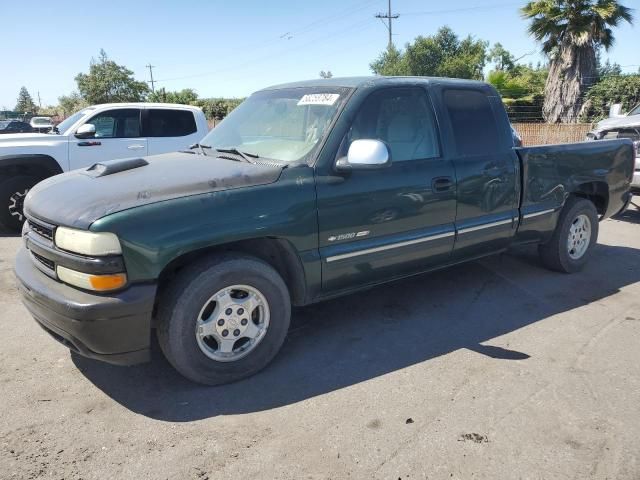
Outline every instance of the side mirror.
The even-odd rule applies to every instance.
[[[610,108],[609,115],[610,118],[614,118],[622,116],[622,105],[618,103],[615,103],[617,104],[613,104]]]
[[[96,131],[95,125],[87,123],[88,124],[81,125],[77,130],[75,134],[75,137],[81,139],[91,138],[95,137]]]
[[[391,160],[387,146],[382,141],[371,139],[360,139],[352,142],[350,146],[346,157],[340,158],[336,164],[336,169],[340,171],[346,171],[358,169],[376,169],[385,168],[391,165]]]

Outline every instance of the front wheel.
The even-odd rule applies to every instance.
[[[560,215],[557,226],[549,242],[539,247],[539,252],[543,263],[548,269],[566,273],[573,273],[581,270],[588,260],[597,241],[599,225],[597,212],[594,204],[590,201],[582,198],[570,197],[567,201]]]
[[[24,200],[29,190],[42,179],[31,175],[15,175],[17,176],[7,178],[0,183],[0,227],[10,233],[14,233],[19,232],[25,219],[23,208],[24,206]]]
[[[185,268],[170,285],[159,307],[157,333],[161,349],[170,363],[184,376],[196,382],[211,385],[233,382],[256,373],[270,362],[282,346],[289,327],[291,308],[289,293],[280,275],[269,265],[255,258],[241,255],[226,254],[221,256],[209,257],[200,264]]]

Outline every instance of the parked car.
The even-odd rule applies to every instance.
[[[10,119],[12,120],[0,120],[0,134],[32,133],[34,129],[28,123],[18,120]]]
[[[45,178],[71,170],[86,167],[111,159],[159,154],[184,149],[205,136],[208,131],[207,120],[199,107],[171,104],[133,103],[118,103],[92,106],[75,113],[55,127],[51,134],[5,135],[0,138],[0,229],[7,231],[19,231],[24,220],[23,209],[24,198],[29,189]]]
[[[147,361],[153,327],[167,360],[188,379],[206,384],[228,383],[256,373],[273,359],[287,335],[292,305],[305,305],[394,280],[504,251],[512,245],[538,244],[543,265],[560,272],[580,271],[594,251],[599,221],[624,210],[630,198],[629,187],[633,172],[632,144],[625,140],[517,148],[501,98],[493,87],[481,82],[444,79],[369,77],[310,81],[277,86],[254,93],[189,152],[103,162],[43,181],[28,193],[25,205],[24,247],[17,255],[15,270],[24,303],[38,323],[57,340],[82,355],[118,365]]]
[[[29,123],[34,131],[40,133],[47,133],[52,130],[53,126],[49,117],[32,117]]]
[[[610,110],[609,118],[601,121],[596,126],[596,128],[587,134],[587,140],[594,140],[624,138],[631,139],[634,143],[634,148],[636,157],[634,177],[632,182],[631,189],[632,193],[636,194],[640,194],[640,104],[631,109],[627,114],[621,114],[621,104],[614,104]]]

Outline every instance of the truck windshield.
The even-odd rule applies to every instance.
[[[224,150],[234,149],[250,155],[286,162],[292,162],[309,158],[326,134],[331,123],[346,98],[349,89],[332,87],[305,87],[262,91],[255,93],[234,110],[202,140],[201,145]]]
[[[640,104],[636,106],[627,114],[630,116],[636,115],[640,115]]]
[[[54,133],[59,133],[64,135],[67,130],[81,118],[89,113],[95,109],[92,108],[87,108],[75,113],[63,121],[54,128]]]

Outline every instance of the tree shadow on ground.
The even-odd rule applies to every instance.
[[[152,418],[177,422],[190,421],[220,415],[245,413],[280,407],[365,381],[465,348],[498,360],[511,361],[526,361],[528,354],[485,343],[495,338],[539,321],[612,295],[624,287],[640,280],[640,251],[632,248],[598,245],[584,272],[572,275],[549,272],[539,265],[534,247],[394,283],[331,301],[294,310],[291,330],[282,350],[271,365],[253,377],[233,384],[216,387],[205,387],[187,381],[172,369],[155,345],[151,363],[133,367],[115,367],[73,355],[74,362],[87,379],[109,396],[130,410]]]

